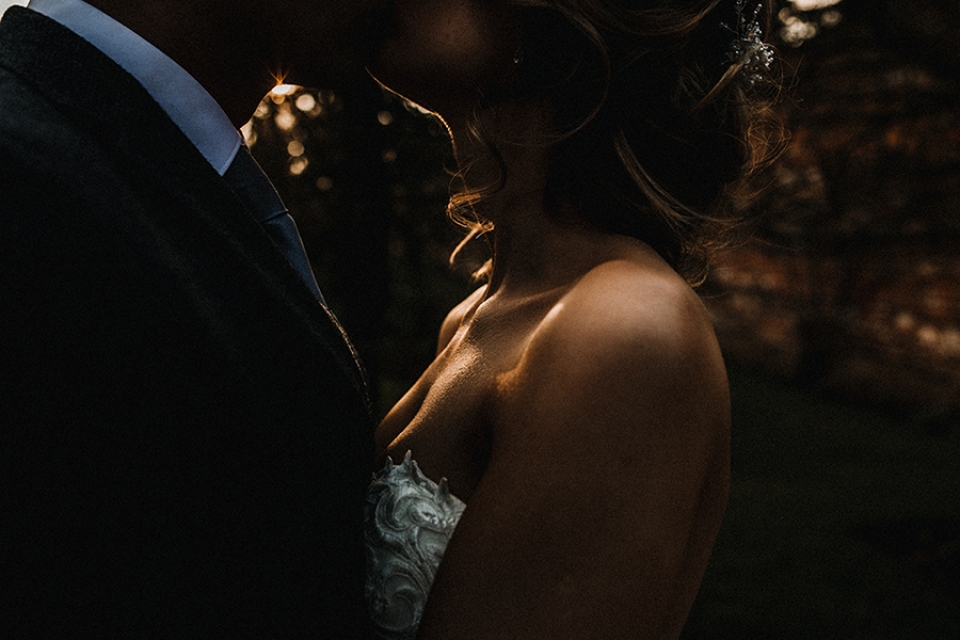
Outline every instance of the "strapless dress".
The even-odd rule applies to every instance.
[[[438,484],[423,475],[408,451],[403,462],[396,466],[389,457],[384,468],[375,474],[367,493],[365,521],[365,537],[367,558],[366,597],[378,639],[386,640],[414,639],[438,567],[454,530],[465,508],[465,503],[449,493],[445,478]]]

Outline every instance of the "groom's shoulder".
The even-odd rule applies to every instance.
[[[86,142],[83,132],[54,105],[49,102],[36,88],[8,70],[0,68],[0,112],[6,117],[0,118],[0,152],[5,155],[4,163],[26,164],[39,171],[60,159],[67,160],[70,150],[81,148]],[[40,157],[47,158],[46,164],[36,163],[34,159]]]

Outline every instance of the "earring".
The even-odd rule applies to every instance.
[[[512,60],[512,62],[516,65],[520,64],[524,59],[523,52],[522,44],[517,47],[514,53]]]

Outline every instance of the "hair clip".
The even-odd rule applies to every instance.
[[[737,21],[735,29],[724,23],[720,25],[735,36],[727,52],[727,58],[731,66],[743,71],[747,80],[751,86],[763,80],[774,59],[774,51],[762,38],[763,32],[758,19],[763,4],[757,4],[752,15],[748,19],[744,12],[746,0],[736,0],[736,6]]]

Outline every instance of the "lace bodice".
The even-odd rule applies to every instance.
[[[365,532],[367,555],[366,598],[378,636],[386,640],[413,639],[416,633],[433,580],[450,538],[465,508],[465,503],[450,494],[444,479],[438,484],[425,477],[408,451],[402,463],[396,466],[389,458],[384,468],[375,475],[367,493]]]

